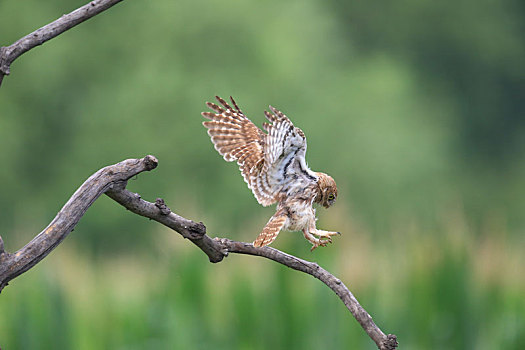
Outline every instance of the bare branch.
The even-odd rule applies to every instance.
[[[385,335],[374,322],[372,318],[360,304],[347,287],[337,278],[316,263],[307,261],[285,253],[270,247],[257,248],[249,243],[235,241],[224,238],[211,239],[206,233],[206,228],[202,222],[198,223],[184,218],[174,213],[165,205],[164,200],[158,198],[155,204],[144,200],[140,196],[125,189],[125,183],[111,189],[106,194],[129,210],[139,215],[144,216],[159,222],[181,234],[185,238],[190,240],[209,256],[210,262],[219,262],[230,253],[237,253],[264,257],[282,264],[293,269],[309,274],[323,282],[336,293],[373,341],[377,344],[378,348],[382,350],[391,350],[397,348],[397,337],[392,334]]]
[[[185,238],[190,240],[208,255],[210,262],[216,263],[221,261],[226,254],[221,250],[221,246],[215,241],[206,235],[206,228],[203,223],[197,223],[182,217],[172,212],[165,205],[163,199],[157,199],[155,204],[142,199],[140,195],[131,192],[124,188],[126,184],[122,184],[120,188],[114,188],[105,193],[111,198],[126,208],[134,213],[154,220],[174,230],[179,233]]]
[[[363,328],[370,337],[377,345],[380,350],[391,350],[397,347],[397,338],[394,334],[385,335],[374,322],[372,318],[360,304],[354,296],[341,280],[337,278],[314,262],[307,261],[285,253],[270,247],[255,248],[252,244],[242,242],[238,242],[223,238],[219,240],[224,250],[228,252],[260,256],[275,261],[293,269],[309,274],[321,281],[336,293]]]
[[[46,25],[25,36],[9,46],[0,48],[0,87],[4,76],[10,74],[10,66],[14,60],[26,52],[37,46],[41,45],[47,41],[59,35],[77,25],[108,9],[123,0],[94,0],[68,14],[62,16],[53,22]]]
[[[74,228],[80,219],[95,200],[101,195],[113,187],[144,171],[154,170],[158,163],[157,158],[149,155],[142,159],[129,159],[114,165],[103,168],[95,173],[82,184],[47,227],[32,240],[22,248],[14,253],[3,252],[0,256],[0,293],[8,282],[31,268],[50,253]]]
[[[81,186],[64,206],[49,226],[24,247],[13,254],[3,251],[3,242],[0,236],[0,292],[8,282],[32,267],[50,253],[73,229],[89,207],[103,193],[134,213],[154,220],[172,229],[188,239],[206,253],[212,263],[220,262],[230,253],[235,253],[259,256],[272,260],[296,270],[309,274],[323,282],[336,293],[380,350],[391,350],[397,347],[396,335],[385,335],[373,321],[371,317],[342,282],[316,263],[304,260],[270,247],[255,248],[251,243],[233,241],[225,238],[210,238],[206,233],[206,228],[202,222],[198,223],[173,213],[159,197],[154,203],[143,200],[139,194],[128,191],[125,187],[128,179],[142,172],[155,169],[159,161],[151,155],[141,159],[130,159],[114,165],[106,167],[96,172]]]

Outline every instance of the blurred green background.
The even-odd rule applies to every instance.
[[[398,334],[401,349],[522,349],[525,339],[525,3],[519,0],[442,2],[413,0],[365,2],[307,0],[277,1],[157,1],[126,1],[18,58],[0,89],[0,232],[9,251],[16,251],[47,225],[79,185],[98,168],[126,159],[152,154],[160,160],[159,168],[130,181],[128,188],[151,201],[160,196],[178,214],[206,223],[210,235],[252,242],[274,210],[257,205],[234,164],[225,163],[214,149],[201,124],[205,102],[217,95],[235,97],[243,110],[259,126],[264,121],[263,112],[269,103],[284,111],[308,136],[307,160],[313,169],[329,173],[338,181],[339,200],[331,210],[318,209],[319,227],[344,233],[330,246],[312,252],[300,233],[282,233],[272,246],[306,259],[316,261],[342,279],[385,332]],[[0,347],[11,349],[375,349],[374,344],[331,291],[315,279],[256,257],[232,256],[212,266],[201,251],[164,227],[128,212],[104,196],[93,204],[72,234],[39,265],[11,282],[0,296]],[[8,44],[85,3],[79,0],[0,1],[0,46]]]

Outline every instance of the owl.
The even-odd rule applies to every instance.
[[[270,123],[264,123],[263,127],[266,133],[255,125],[245,116],[232,97],[230,97],[233,107],[220,97],[215,96],[220,105],[207,102],[207,106],[215,112],[203,112],[202,116],[210,120],[202,123],[207,129],[216,150],[229,162],[236,161],[245,181],[259,203],[265,207],[277,203],[276,211],[253,243],[256,248],[268,245],[274,241],[281,230],[301,231],[306,239],[312,244],[311,250],[332,242],[331,237],[340,233],[316,229],[316,214],[312,204],[317,203],[327,208],[333,205],[337,197],[337,188],[334,179],[325,173],[311,171],[305,160],[306,138],[302,130],[294,126],[288,117],[274,107],[269,106],[272,113],[264,112]]]

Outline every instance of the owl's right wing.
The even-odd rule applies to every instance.
[[[216,149],[223,157],[227,162],[236,161],[239,167],[245,181],[253,193],[259,203],[264,206],[270,205],[276,202],[279,191],[279,188],[270,185],[267,176],[266,167],[265,145],[267,135],[247,118],[240,109],[234,100],[230,97],[233,107],[220,97],[215,97],[222,106],[213,103],[207,102],[208,107],[217,112],[203,112],[202,115],[209,120],[202,123],[208,129],[208,133]]]
[[[230,97],[233,107],[221,98],[216,96],[222,107],[208,101],[207,105],[217,113],[207,112],[201,114],[210,120],[203,123],[206,128],[217,151],[223,156],[226,161],[237,161],[244,179],[260,204],[264,206],[270,205],[281,199],[289,187],[296,185],[304,186],[305,182],[317,181],[317,175],[308,168],[305,161],[306,139],[302,130],[294,126],[288,117],[278,110],[270,106],[271,113],[265,111],[266,118],[272,123],[264,123],[264,128],[268,134],[266,134],[249,120],[240,109],[234,100]]]

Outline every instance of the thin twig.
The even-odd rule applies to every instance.
[[[4,47],[0,47],[0,87],[4,76],[10,74],[10,67],[13,61],[26,52],[37,46],[38,46],[96,15],[108,9],[123,0],[94,0],[68,14],[62,16],[58,19],[40,28],[18,40],[10,46]]]
[[[304,260],[270,247],[255,248],[251,243],[233,241],[225,238],[210,238],[207,234],[204,224],[183,218],[170,210],[162,199],[158,198],[155,203],[145,201],[139,194],[128,191],[125,187],[128,179],[142,172],[154,169],[158,163],[157,159],[151,155],[141,159],[130,159],[99,170],[84,183],[64,206],[47,228],[25,246],[15,253],[11,254],[3,250],[3,243],[0,237],[0,291],[14,278],[31,268],[46,256],[71,232],[85,212],[98,197],[104,193],[133,213],[155,220],[179,233],[200,248],[208,257],[211,262],[219,262],[230,253],[246,254],[263,257],[272,260],[296,270],[309,274],[323,282],[336,293],[380,350],[391,350],[397,347],[396,335],[385,335],[373,321],[371,317],[342,282],[316,263]]]

